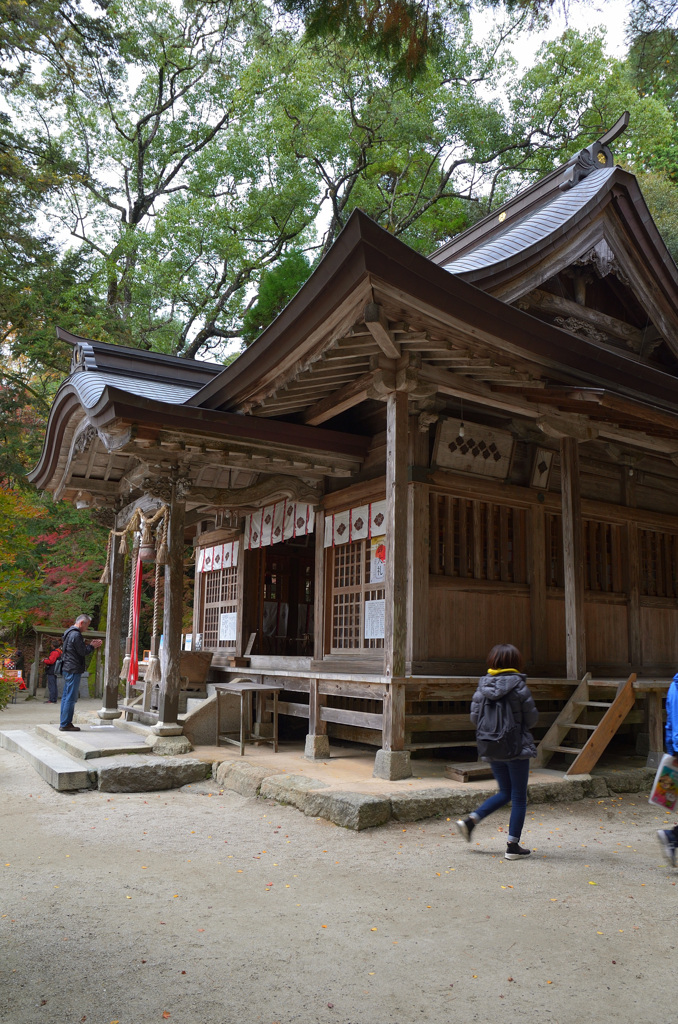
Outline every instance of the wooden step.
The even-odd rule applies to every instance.
[[[576,755],[580,754],[583,748],[577,748],[559,745],[560,746],[546,746],[545,749],[551,752],[559,752],[571,754]]]
[[[593,732],[598,728],[597,724],[585,724],[577,722],[573,722],[569,729],[577,729],[589,731]]]
[[[477,779],[491,778],[493,773],[489,764],[481,761],[477,762],[453,764],[448,764],[445,769],[445,776],[454,780],[465,783]]]
[[[574,704],[579,707],[589,707],[608,708],[612,706],[612,702],[590,701],[575,701]]]

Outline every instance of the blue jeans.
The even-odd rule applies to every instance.
[[[63,676],[64,684],[61,702],[60,721],[60,729],[72,723],[75,704],[78,698],[79,693],[81,673],[72,673],[64,671]]]
[[[491,762],[490,765],[494,776],[499,786],[499,791],[478,807],[474,813],[480,821],[484,818],[501,807],[511,802],[511,812],[509,824],[509,836],[516,841],[519,841],[525,818],[527,802],[527,788],[529,773],[529,759],[521,759],[507,762]]]

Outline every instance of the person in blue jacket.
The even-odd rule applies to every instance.
[[[665,745],[668,753],[678,757],[678,672],[674,677],[667,694],[666,707]],[[657,837],[662,847],[662,851],[669,864],[674,867],[676,863],[676,851],[678,847],[678,824],[671,829],[658,830]]]

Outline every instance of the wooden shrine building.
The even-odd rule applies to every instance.
[[[135,510],[168,506],[168,563],[165,568],[164,657],[155,732],[177,734],[184,544],[195,549],[194,641],[213,653],[212,680],[248,674],[279,681],[282,714],[308,720],[307,755],[328,756],[328,735],[362,739],[378,747],[376,772],[388,778],[406,775],[410,748],[444,743],[468,716],[468,696],[494,642],[513,642],[523,651],[530,677],[576,681],[589,670],[599,678],[667,679],[678,666],[678,274],[632,175],[615,165],[609,147],[614,131],[425,259],[357,211],[325,258],[284,311],[228,368],[94,342],[58,331],[74,348],[72,371],[55,398],[40,463],[29,476],[36,486],[80,505],[108,506],[120,531]],[[116,717],[124,563],[118,535],[111,545],[107,677],[102,717]]]

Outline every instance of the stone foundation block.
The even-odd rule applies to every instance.
[[[264,780],[271,776],[279,776],[279,770],[261,767],[242,762],[222,762],[216,770],[215,777],[219,786],[232,790],[246,797],[256,797]]]
[[[319,760],[326,760],[330,758],[330,752],[329,739],[327,735],[315,735],[307,734],[305,741],[305,748],[304,757],[308,760],[314,761]]]
[[[324,818],[344,827],[359,830],[383,824],[391,818],[391,802],[389,798],[357,793],[341,792],[333,790],[320,780],[298,776],[276,775],[264,780],[260,789],[260,796],[294,806],[308,816]]]
[[[587,796],[594,798],[608,797],[609,793],[608,787],[605,778],[601,777],[592,777],[587,785]]]
[[[152,732],[146,738],[145,743],[152,748],[154,754],[160,756],[174,756],[187,753],[194,749],[187,737],[183,735],[157,735]]]
[[[391,795],[392,817],[399,821],[414,821],[433,816],[457,817],[471,811],[483,801],[489,793],[483,795],[477,791],[467,793],[452,791],[446,788],[411,791]]]
[[[607,771],[605,776],[609,790],[614,793],[650,791],[656,772],[656,768],[650,768],[646,768],[612,771]]]
[[[211,770],[211,766],[196,759],[189,759],[166,757],[156,757],[152,755],[135,755],[124,758],[106,759],[109,763],[104,765],[101,758],[96,766],[97,786],[100,791],[115,792],[145,792],[178,788],[189,783],[204,780]]]
[[[373,777],[394,781],[412,777],[409,751],[391,751],[380,749],[376,753]]]
[[[111,709],[101,708],[97,713],[97,717],[102,720],[107,721],[116,719],[122,716],[122,711],[115,709]]]
[[[588,795],[588,779],[580,778],[564,778],[555,782],[530,782],[528,786],[528,803],[552,803],[578,801]]]

